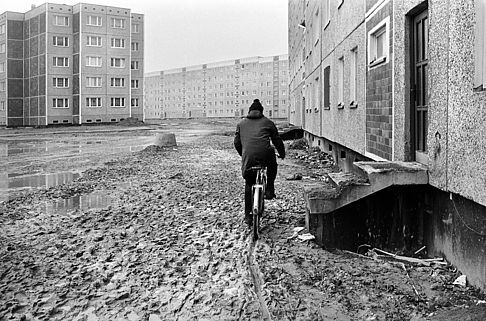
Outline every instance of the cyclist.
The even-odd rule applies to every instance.
[[[277,150],[280,158],[285,158],[285,148],[282,140],[274,123],[263,115],[263,107],[258,99],[255,99],[249,109],[249,113],[237,126],[234,141],[234,145],[237,151],[242,158],[242,175],[245,180],[245,222],[251,226],[252,222],[252,200],[251,189],[256,179],[256,172],[248,170],[252,167],[260,165],[267,167],[267,186],[265,194],[265,199],[271,199],[275,198],[274,182],[277,174],[277,164],[275,154],[275,149],[270,145],[270,140]]]

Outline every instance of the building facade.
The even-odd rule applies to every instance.
[[[425,198],[432,204],[429,212],[428,253],[442,254],[465,273],[473,284],[486,288],[486,167],[483,162],[486,157],[486,93],[484,84],[486,80],[486,0],[434,1],[408,0],[289,0],[289,53],[290,95],[289,118],[291,124],[302,126],[306,137],[312,144],[332,153],[335,160],[346,170],[357,160],[392,161],[414,161],[427,165],[430,187]]]
[[[46,3],[25,13],[6,12],[0,15],[0,126],[45,126],[55,124],[75,124],[107,122],[116,122],[128,117],[143,119],[143,77],[144,15],[132,13],[130,9],[80,3],[74,6]]]
[[[246,115],[249,107],[254,99],[259,98],[264,107],[266,115],[271,118],[287,118],[288,112],[288,55],[265,57],[254,57],[220,62],[150,73],[145,75],[145,96],[144,111],[146,119],[184,118],[203,118],[236,117]]]

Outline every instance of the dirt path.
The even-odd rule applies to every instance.
[[[305,208],[302,196],[302,187],[307,181],[284,180],[295,172],[309,173],[309,169],[290,159],[280,164],[276,187],[279,198],[266,204],[267,214],[262,223],[262,238],[254,245],[248,230],[242,222],[243,181],[239,171],[239,158],[232,146],[232,138],[223,126],[221,133],[192,139],[174,149],[149,148],[144,151],[105,160],[100,167],[88,170],[76,181],[16,198],[0,205],[0,320],[287,320],[427,320],[458,312],[472,320],[483,320],[486,312],[483,305],[475,305],[485,297],[469,288],[452,287],[451,282],[455,275],[449,268],[406,266],[410,278],[399,265],[345,253],[324,251],[311,242],[302,242],[293,236],[293,227],[304,226]],[[113,200],[106,207],[77,210],[61,214],[43,212],[46,203],[103,190]],[[418,296],[411,286],[412,282],[419,290]]]

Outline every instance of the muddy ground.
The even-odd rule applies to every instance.
[[[94,140],[111,136],[118,140],[155,134],[155,130],[172,131],[181,139],[177,147],[165,148],[148,147],[138,151],[102,152],[82,154],[70,158],[49,156],[49,160],[42,161],[42,156],[25,162],[15,159],[13,173],[52,171],[79,168],[82,176],[71,182],[14,196],[0,205],[0,320],[302,320],[486,320],[486,297],[474,288],[451,285],[460,272],[453,267],[440,265],[420,266],[340,251],[325,251],[311,241],[300,241],[293,228],[305,226],[305,207],[301,187],[318,180],[326,184],[325,172],[335,170],[328,158],[313,154],[305,150],[290,150],[287,158],[279,163],[279,174],[276,181],[277,199],[267,202],[260,241],[254,243],[243,221],[243,181],[240,175],[240,160],[231,143],[235,121],[209,122],[186,121],[173,124],[152,125],[123,131],[114,126],[78,128],[75,136],[70,128],[36,130],[36,136],[46,140]],[[74,208],[57,212],[55,204],[101,192],[109,200],[103,206]],[[26,130],[1,130],[0,142],[26,138]],[[302,174],[303,180],[285,180],[296,175]],[[89,130],[106,129],[96,133]]]

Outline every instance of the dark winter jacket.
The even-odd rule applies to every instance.
[[[275,149],[271,146],[270,141],[272,142],[281,158],[285,158],[285,148],[282,140],[274,123],[263,115],[261,111],[257,110],[251,110],[246,118],[243,119],[237,126],[234,141],[234,146],[242,158],[242,175],[244,178],[248,169],[254,166],[261,165],[267,166],[276,163],[275,154]]]

